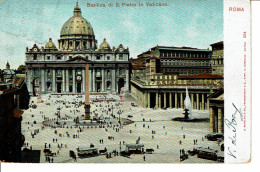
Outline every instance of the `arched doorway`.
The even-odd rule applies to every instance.
[[[121,88],[124,87],[124,79],[122,78],[121,77],[118,81],[118,94],[120,94]]]

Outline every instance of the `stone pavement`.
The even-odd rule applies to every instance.
[[[75,107],[75,104],[68,104],[68,102],[75,102],[84,101],[84,97],[62,95],[64,96],[52,95],[50,99],[48,95],[42,95],[43,103],[37,103],[37,97],[30,98],[37,106],[36,110],[31,108],[25,111],[23,115],[22,127],[22,131],[25,136],[25,142],[28,143],[28,147],[37,150],[42,150],[40,163],[46,163],[43,151],[45,144],[48,148],[50,146],[51,151],[56,153],[56,157],[53,157],[54,163],[75,163],[69,156],[69,151],[73,150],[75,153],[77,148],[89,147],[91,143],[100,150],[106,148],[110,153],[114,150],[120,151],[120,141],[121,143],[121,150],[125,150],[125,144],[134,144],[140,135],[140,144],[144,144],[145,149],[151,148],[156,151],[152,154],[145,154],[146,161],[142,160],[144,155],[132,155],[128,158],[120,156],[114,156],[110,159],[106,159],[105,155],[83,159],[77,158],[77,163],[167,163],[180,163],[180,154],[180,149],[191,150],[195,147],[209,147],[215,150],[219,150],[219,153],[223,155],[216,142],[208,141],[202,138],[209,133],[209,122],[203,122],[197,123],[172,121],[172,118],[183,116],[183,109],[169,109],[165,110],[159,109],[154,110],[152,109],[143,108],[139,105],[136,107],[131,106],[131,103],[139,104],[132,98],[125,96],[124,101],[118,106],[114,106],[119,101],[119,97],[114,95],[108,95],[107,97],[116,99],[117,102],[104,103],[96,102],[91,104],[91,112],[94,111],[100,115],[106,116],[107,104],[114,105],[113,113],[118,118],[117,110],[124,110],[120,117],[128,119],[128,115],[132,115],[131,119],[134,123],[124,126],[117,132],[112,128],[82,128],[83,132],[79,132],[79,128],[59,128],[43,127],[42,122],[49,118],[56,118],[57,108],[61,108],[60,113],[61,117],[69,117],[72,119],[78,116],[84,115],[84,106]],[[181,163],[217,163],[215,161],[200,159],[195,156],[189,158]],[[193,110],[193,117],[198,118],[208,118],[208,111],[203,111]],[[91,101],[99,97],[94,96],[90,96]],[[108,139],[108,136],[113,136],[114,140]],[[194,146],[194,139],[199,141]],[[100,143],[100,139],[104,139],[104,143]],[[77,138],[73,138],[73,135],[77,135]],[[35,131],[37,134],[32,137]],[[62,101],[66,102],[64,106]],[[66,106],[72,106],[67,109]],[[36,120],[36,124],[32,123]],[[155,130],[155,134],[151,133]],[[46,105],[47,102],[51,105]],[[56,129],[57,134],[54,133]],[[185,134],[185,140],[183,137]],[[182,142],[180,146],[180,141]]]

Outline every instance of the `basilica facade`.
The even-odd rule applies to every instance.
[[[117,47],[110,47],[105,38],[102,43],[98,46],[95,37],[94,31],[90,23],[84,18],[82,16],[81,10],[77,3],[74,9],[73,16],[66,21],[62,27],[60,33],[60,38],[58,41],[58,48],[50,37],[49,40],[44,47],[34,44],[32,48],[26,48],[26,58],[25,62],[26,66],[26,79],[27,85],[30,95],[49,94],[83,94],[85,91],[85,64],[89,63],[89,88],[90,93],[95,93],[99,92],[116,94],[122,91],[127,92],[129,91],[130,70],[129,53],[128,47],[126,48],[121,44]]]

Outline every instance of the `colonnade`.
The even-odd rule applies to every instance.
[[[179,108],[183,109],[185,108],[184,101],[187,93],[178,91],[164,92],[154,91],[156,92],[145,92],[143,93],[143,97],[138,99],[142,101],[140,102],[142,106],[148,108]],[[192,109],[204,110],[208,109],[209,105],[209,101],[207,99],[207,95],[208,97],[209,93],[199,92],[190,92],[189,94],[191,102]]]

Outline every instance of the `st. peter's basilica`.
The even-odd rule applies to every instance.
[[[105,38],[98,48],[96,41],[94,31],[90,23],[84,18],[82,16],[81,10],[77,3],[72,17],[67,20],[62,27],[60,33],[60,38],[58,41],[58,49],[52,39],[50,37],[44,48],[34,44],[32,48],[26,48],[26,70],[27,86],[30,94],[35,95],[48,93],[55,94],[83,94],[85,90],[84,82],[85,84],[85,62],[89,63],[89,88],[91,93],[102,92],[106,92],[114,94],[119,93],[122,91],[127,92],[129,91],[130,70],[129,53],[129,49],[120,44],[117,48],[113,47],[111,48]]]

